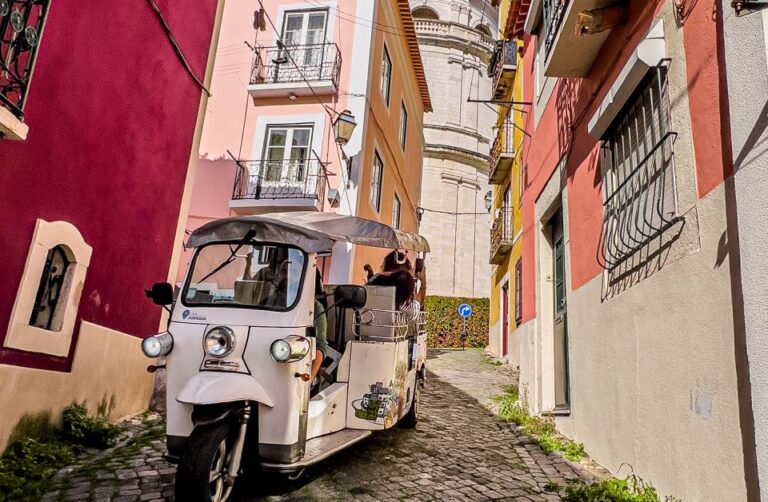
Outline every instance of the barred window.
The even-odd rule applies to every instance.
[[[610,270],[614,269],[661,234],[678,220],[674,165],[673,145],[676,134],[671,128],[667,67],[662,65],[652,69],[622,110],[603,138],[602,154],[603,170],[604,216],[601,240],[601,265]]]

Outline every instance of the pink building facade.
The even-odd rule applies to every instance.
[[[379,91],[389,70],[387,89],[398,89],[392,63],[412,58],[407,49],[416,46],[415,35],[394,38],[388,67],[380,67],[382,59],[375,54],[376,40],[403,28],[384,29],[380,27],[404,22],[396,4],[356,0],[317,1],[285,0],[264,3],[265,13],[258,14],[258,4],[242,0],[230,0],[223,14],[221,41],[213,74],[212,89],[196,167],[196,177],[186,232],[191,231],[214,218],[295,210],[330,211],[361,216],[361,184],[369,184],[363,177],[362,160],[373,147],[371,128],[389,129],[376,122],[371,100]],[[413,148],[420,162],[423,139],[420,128],[427,83],[420,85],[412,71],[405,75],[410,87],[403,90],[402,109],[393,98],[391,109],[407,115],[407,124],[400,124],[403,138],[414,136]],[[325,277],[340,284],[352,279],[353,251],[341,246],[326,264]],[[334,122],[345,109],[357,124],[349,141],[342,145],[336,141]],[[402,213],[415,222],[416,201],[398,200]],[[382,172],[378,183],[379,191],[401,166],[392,166]],[[381,221],[390,224],[389,212],[381,213]],[[182,277],[186,263],[180,263],[178,274]],[[410,68],[422,68],[420,60]],[[395,127],[394,140],[401,131]],[[412,23],[408,10],[406,21]]]

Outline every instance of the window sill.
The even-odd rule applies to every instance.
[[[20,120],[4,107],[0,107],[0,138],[18,141],[26,140],[29,128],[28,125]]]

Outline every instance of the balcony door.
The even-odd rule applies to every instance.
[[[286,12],[284,20],[282,38],[286,51],[289,51],[292,59],[299,68],[295,68],[291,60],[287,61],[287,67],[282,70],[278,64],[278,72],[286,71],[291,72],[300,71],[307,80],[318,80],[322,78],[323,59],[327,20],[327,10],[311,10],[303,11]],[[297,75],[297,80],[302,80],[301,75]]]
[[[269,198],[270,194],[275,198],[281,194],[285,196],[292,195],[308,194],[314,190],[317,179],[317,173],[309,172],[312,135],[312,126],[272,126],[267,128],[264,147],[264,156],[259,169],[257,182],[260,187],[260,193],[263,198]]]

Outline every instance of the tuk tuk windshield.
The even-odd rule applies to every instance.
[[[196,253],[182,297],[184,304],[206,306],[247,306],[271,310],[288,310],[294,306],[298,297],[305,268],[306,256],[300,249],[282,245],[227,243],[217,243],[201,247]]]

